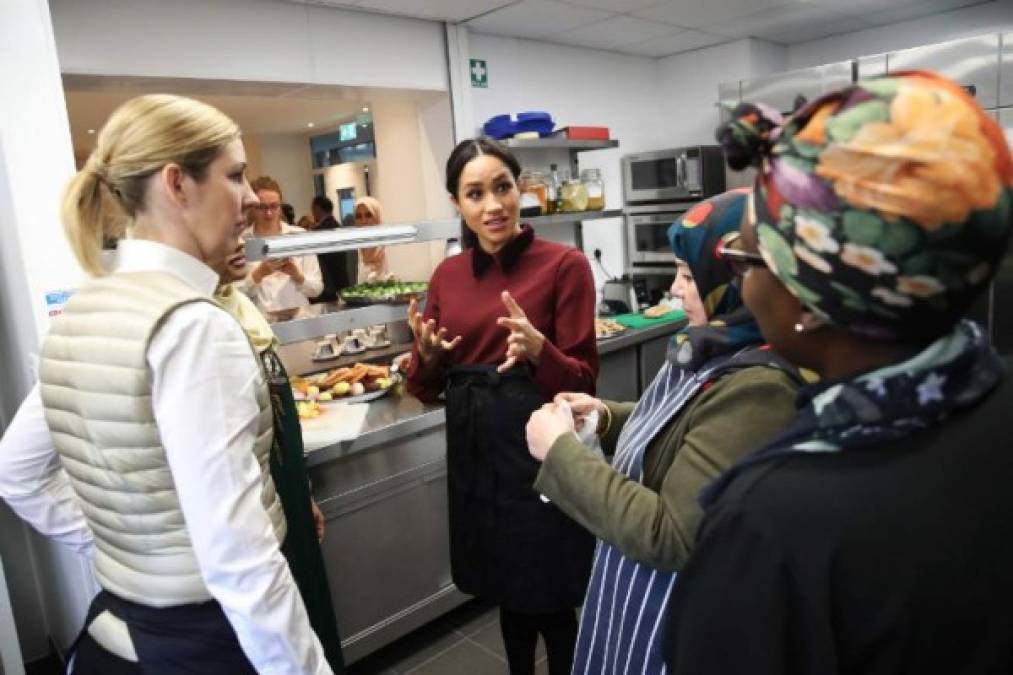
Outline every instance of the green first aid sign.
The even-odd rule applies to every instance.
[[[481,59],[470,59],[471,86],[475,88],[488,88],[488,71],[486,61]]]

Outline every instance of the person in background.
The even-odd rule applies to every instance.
[[[284,223],[294,224],[296,221],[296,215],[294,207],[288,203],[281,203],[281,213]]]
[[[270,392],[274,424],[270,431],[272,443],[270,458],[270,471],[287,522],[287,535],[281,548],[303,599],[312,628],[320,640],[329,663],[336,674],[345,671],[337,625],[321,546],[325,532],[325,517],[311,494],[305,462],[301,428],[287,372],[276,352],[278,343],[268,322],[252,302],[235,286],[248,275],[244,244],[240,244],[226,260],[226,265],[214,299],[241,324],[260,359]]]
[[[280,547],[286,536],[285,520],[269,469],[271,414],[268,389],[251,345],[239,324],[211,297],[257,198],[245,178],[245,154],[237,125],[215,108],[187,98],[151,94],[129,100],[110,115],[84,168],[71,180],[64,197],[63,220],[70,244],[89,277],[54,321],[42,347],[38,385],[31,391],[0,443],[0,494],[39,531],[76,546],[93,540],[94,570],[102,589],[92,603],[70,658],[72,674],[117,675],[200,673],[331,673]],[[102,265],[101,248],[105,236],[119,240],[111,273]]]
[[[358,282],[383,280],[389,277],[389,271],[385,246],[359,249],[358,266]],[[366,196],[358,199],[355,203],[354,215],[356,226],[369,226],[383,223],[383,211],[380,202],[374,198]]]
[[[319,255],[320,264],[323,274],[323,291],[316,300],[330,302],[337,300],[337,295],[340,290],[355,284],[355,275],[357,251],[338,251]],[[315,223],[314,229],[319,231],[332,230],[342,227],[341,223],[333,216],[334,208],[333,202],[325,196],[317,195],[313,200],[311,206],[311,213]]]
[[[770,345],[799,365],[819,372],[823,382],[800,391],[797,414],[789,430],[751,455],[704,492],[705,515],[694,555],[675,588],[667,618],[666,661],[672,674],[1005,673],[1013,671],[1013,456],[1005,430],[1013,405],[1013,384],[982,327],[962,317],[996,274],[1013,226],[1013,162],[1001,128],[960,86],[933,73],[907,72],[857,83],[807,104],[782,123],[763,107],[743,104],[720,134],[731,167],[756,166],[755,215],[741,226],[747,259],[743,296]]]
[[[533,674],[538,634],[544,636],[550,675],[569,674],[577,631],[575,608],[584,599],[594,538],[553,504],[542,502],[533,487],[539,464],[528,455],[523,427],[531,413],[562,390],[593,393],[598,369],[594,324],[595,289],[588,260],[579,250],[536,237],[532,227],[519,224],[518,161],[508,150],[490,139],[462,141],[448,157],[445,186],[464,223],[466,250],[441,262],[431,276],[424,316],[412,300],[407,317],[416,337],[408,373],[408,391],[428,402],[446,392],[447,458],[452,576],[461,591],[499,603],[500,626],[512,675]]]
[[[316,222],[310,215],[306,214],[301,217],[295,225],[307,231],[311,231],[316,229]]]
[[[320,267],[316,255],[309,255],[262,261],[252,266],[247,278],[240,284],[240,289],[250,297],[261,311],[267,313],[278,313],[289,312],[309,305],[311,298],[316,298],[323,289]],[[256,208],[253,226],[244,231],[244,239],[253,236],[264,237],[303,232],[304,230],[282,221],[280,211],[282,196],[281,188],[275,180],[268,176],[261,176],[253,180],[251,185],[260,201]]]
[[[798,377],[791,366],[763,345],[758,326],[743,304],[732,268],[712,254],[715,248],[738,234],[749,190],[728,192],[698,204],[670,227],[668,234],[676,259],[677,273],[670,292],[682,301],[689,324],[672,338],[665,363],[638,403],[607,403],[585,394],[564,393],[532,415],[526,430],[530,453],[543,463],[534,487],[599,538],[590,585],[583,607],[574,672],[601,675],[634,672],[656,675],[665,671],[658,624],[677,575],[689,559],[703,511],[696,500],[701,489],[763,442],[785,429],[793,416]],[[574,433],[575,422],[592,411],[598,412],[598,431],[612,464],[583,445]]]

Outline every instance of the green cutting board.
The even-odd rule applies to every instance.
[[[675,322],[684,320],[686,316],[683,310],[675,310],[659,318],[647,318],[639,313],[629,313],[610,317],[617,322],[631,329],[638,329],[652,327],[661,324]]]

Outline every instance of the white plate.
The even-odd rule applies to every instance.
[[[356,396],[348,396],[336,397],[329,401],[317,401],[321,406],[325,406],[336,403],[359,403],[368,402],[379,398],[387,394],[394,386],[388,387],[389,388],[364,393]]]

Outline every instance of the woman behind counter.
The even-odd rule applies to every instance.
[[[370,281],[385,280],[389,275],[389,271],[385,247],[379,246],[360,249],[358,263],[358,279],[359,283]],[[381,224],[383,220],[383,210],[379,201],[372,197],[362,197],[356,201],[354,211],[355,225],[360,227]]]
[[[666,362],[637,404],[605,402],[583,394],[563,393],[532,416],[526,431],[532,456],[544,462],[534,487],[599,538],[590,587],[585,600],[573,673],[601,675],[633,672],[654,675],[664,672],[659,627],[660,617],[679,570],[687,563],[703,512],[696,499],[701,489],[758,445],[786,428],[793,415],[796,381],[793,368],[763,346],[758,327],[742,303],[732,268],[713,254],[717,247],[737,235],[749,193],[735,190],[702,202],[673,224],[668,233],[678,266],[671,292],[683,302],[689,325],[671,339]],[[573,433],[575,420],[595,410],[600,416],[599,432],[606,453],[615,456],[610,464],[582,444]]]
[[[1013,217],[1013,165],[1002,130],[959,85],[929,73],[902,73],[829,93],[796,112],[782,127],[758,107],[743,105],[721,135],[731,167],[757,166],[755,221],[744,222],[741,233],[753,265],[744,278],[744,298],[771,344],[797,364],[819,371],[825,381],[800,392],[798,413],[789,431],[744,461],[705,492],[706,513],[696,551],[674,592],[668,617],[667,664],[678,675],[996,673],[1013,672],[1013,455],[1007,429],[1013,402],[1013,385],[981,326],[960,318],[987,288],[1007,248]]]
[[[493,600],[500,604],[500,624],[512,675],[532,673],[538,633],[545,638],[550,674],[569,674],[577,629],[575,611],[585,593],[594,539],[554,505],[541,501],[533,486],[539,465],[527,453],[523,427],[531,413],[560,391],[593,392],[598,366],[594,326],[595,293],[589,263],[579,250],[537,238],[531,228],[518,222],[519,192],[515,182],[521,167],[509,151],[487,138],[460,142],[447,161],[446,187],[464,222],[466,251],[443,261],[432,275],[424,317],[412,302],[408,318],[416,337],[408,379],[408,390],[423,400],[433,400],[446,391],[448,480],[453,580],[463,592]]]
[[[313,629],[322,644],[329,663],[335,673],[344,673],[344,665],[341,647],[321,545],[325,532],[324,516],[311,496],[306,469],[301,429],[287,372],[276,352],[277,342],[270,325],[251,300],[235,286],[248,275],[245,245],[241,243],[228,259],[214,299],[240,323],[260,359],[270,392],[274,424],[270,432],[272,439],[270,470],[287,522],[287,535],[281,548],[298,587]]]
[[[62,209],[68,238],[83,268],[91,275],[55,320],[42,348],[40,380],[2,440],[0,490],[19,493],[13,504],[39,529],[70,543],[94,538],[94,569],[102,590],[94,600],[73,651],[73,673],[87,675],[272,672],[290,674],[331,673],[280,548],[287,529],[269,469],[271,414],[268,389],[246,334],[211,298],[256,198],[245,178],[245,155],[236,124],[211,106],[176,96],[150,95],[132,99],[115,111],[98,136],[95,150],[67,188]],[[104,238],[119,239],[115,267],[107,274],[99,258]],[[86,530],[73,538],[66,530],[70,526]]]

